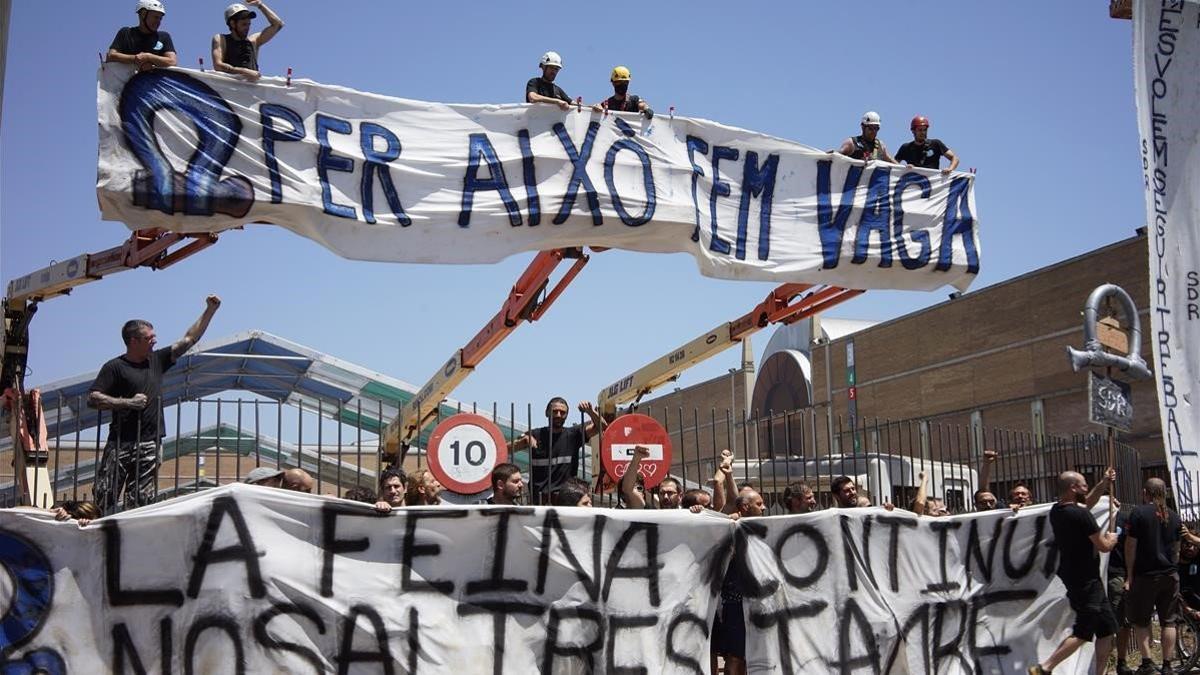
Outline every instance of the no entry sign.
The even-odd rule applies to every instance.
[[[501,431],[493,422],[479,415],[459,412],[438,424],[430,438],[428,449],[429,469],[442,485],[452,492],[465,495],[476,494],[489,489],[491,472],[497,464],[507,462],[507,444]]]
[[[638,414],[628,414],[617,418],[604,430],[601,451],[601,459],[607,473],[617,481],[624,475],[633,456],[634,448],[639,445],[649,449],[649,456],[641,461],[639,472],[644,480],[646,489],[654,487],[668,475],[671,464],[671,445],[669,436],[663,426],[649,416]]]

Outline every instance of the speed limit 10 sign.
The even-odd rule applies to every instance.
[[[507,444],[502,432],[494,422],[477,414],[459,413],[447,418],[437,425],[430,438],[428,449],[429,470],[440,483],[451,492],[467,495],[483,492],[491,488],[490,477],[495,465],[508,461]]]

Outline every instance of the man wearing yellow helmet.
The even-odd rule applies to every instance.
[[[624,66],[617,66],[612,70],[610,79],[615,94],[601,104],[611,111],[620,112],[641,112],[649,118],[653,116],[653,112],[645,101],[638,96],[628,94],[628,89],[631,78],[630,70]]]
[[[213,65],[215,70],[241,76],[251,81],[257,81],[261,75],[258,60],[259,49],[276,35],[284,26],[283,20],[260,0],[246,0],[246,4],[236,3],[229,5],[224,12],[224,17],[230,33],[213,35],[211,48]],[[252,35],[249,32],[252,20],[258,15],[246,5],[255,6],[262,11],[269,24],[265,29]]]
[[[160,0],[138,0],[136,10],[139,20],[138,26],[121,28],[112,41],[106,61],[133,65],[143,71],[158,67],[171,67],[177,64],[175,49],[170,34],[159,29],[165,14],[165,8]]]

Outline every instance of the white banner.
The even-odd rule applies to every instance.
[[[234,484],[115,516],[84,528],[29,511],[0,511],[0,591],[8,611],[0,618],[0,672],[145,672],[584,673],[708,673],[710,633],[728,560],[743,570],[747,653],[752,672],[813,673],[937,673],[1017,672],[1050,652],[1074,620],[1054,568],[1047,506],[938,520],[873,508],[731,522],[721,517],[683,512],[487,507],[416,508],[378,516],[369,505]],[[1086,673],[1089,656],[1083,652],[1054,671]]]
[[[690,252],[703,274],[719,278],[824,283],[856,288],[935,289],[948,283],[964,291],[978,273],[980,252],[972,176],[854,161],[770,136],[685,117],[592,113],[589,107],[564,113],[552,105],[449,105],[392,98],[311,82],[265,78],[254,84],[222,74],[169,69],[134,75],[129,68],[110,63],[98,74],[99,162],[97,191],[103,217],[137,228],[159,227],[182,232],[215,232],[258,221],[284,226],[351,259],[428,263],[491,263],[520,252],[590,244],[655,253]]]
[[[1151,366],[1156,378],[1163,442],[1177,505],[1186,520],[1200,519],[1200,77],[1200,3],[1195,0],[1136,1],[1134,15],[1135,80],[1149,235],[1149,268],[1153,355]]]

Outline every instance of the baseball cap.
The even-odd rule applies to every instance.
[[[258,467],[253,469],[244,477],[242,482],[250,484],[257,484],[267,480],[281,476],[285,470],[266,467]]]

